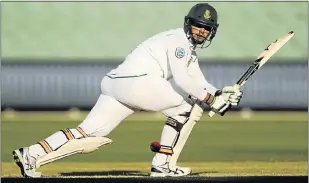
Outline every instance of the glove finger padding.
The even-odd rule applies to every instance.
[[[232,97],[232,95],[229,99],[229,103],[230,101],[233,106],[238,106],[238,105],[240,101],[241,97]]]
[[[229,86],[227,86],[222,89],[222,93],[235,93],[240,90],[233,88],[235,87]]]
[[[229,101],[236,100],[240,100],[242,97],[243,92],[242,94],[242,92],[238,92],[234,94],[230,94],[229,97]]]
[[[241,100],[237,99],[229,99],[229,102],[233,103],[237,103]]]
[[[244,93],[243,92],[236,88],[231,86],[226,86],[222,89],[222,93],[228,93],[232,95],[240,96]]]
[[[241,99],[243,97],[241,96],[230,95],[229,98],[230,99]]]
[[[239,104],[239,102],[230,102],[231,104],[231,106],[238,106]]]
[[[243,94],[243,92],[241,91],[237,91],[239,92],[235,92],[234,94],[231,94],[237,96],[242,96]]]

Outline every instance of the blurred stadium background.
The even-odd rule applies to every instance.
[[[1,82],[2,138],[2,164],[5,175],[15,175],[17,170],[12,167],[11,149],[31,144],[62,128],[73,127],[81,122],[96,101],[100,91],[100,82],[106,73],[123,61],[125,56],[142,41],[156,33],[170,29],[182,27],[184,17],[195,2],[92,2],[69,2],[53,3],[25,2],[14,3],[6,2],[2,4],[2,59]],[[208,80],[219,88],[225,85],[235,83],[251,63],[268,44],[292,30],[296,33],[294,38],[287,44],[259,71],[244,86],[244,97],[238,110],[246,109],[242,112],[228,113],[225,117],[203,118],[184,151],[180,159],[187,162],[234,161],[293,161],[302,162],[307,161],[307,147],[308,73],[308,11],[306,2],[211,2],[219,14],[220,27],[211,47],[198,51],[201,68]],[[147,148],[150,141],[159,139],[162,126],[165,119],[159,114],[136,114],[111,134],[116,143],[112,146],[92,154],[69,158],[63,161],[78,162],[127,162],[151,162],[152,155]],[[134,147],[129,146],[132,133],[140,133],[146,139],[139,139]],[[294,169],[297,174],[308,174],[301,167],[307,168],[307,164]],[[50,174],[58,175],[56,170]],[[126,148],[126,155],[122,155]]]

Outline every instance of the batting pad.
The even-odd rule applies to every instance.
[[[77,153],[88,153],[92,152],[96,150],[100,147],[104,145],[110,144],[114,141],[106,137],[85,137],[87,138],[77,139],[73,139],[69,141],[59,148],[59,149],[39,158],[36,163],[36,167],[38,168],[41,166],[49,163]]]
[[[199,121],[203,113],[203,109],[199,106],[200,105],[194,104],[191,110],[190,115],[188,120],[183,126],[180,132],[180,134],[178,140],[178,141],[174,147],[173,150],[174,153],[170,156],[169,163],[169,168],[171,169],[175,169],[178,158],[185,144],[191,133],[191,132],[197,121]]]

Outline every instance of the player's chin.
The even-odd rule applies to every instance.
[[[205,37],[198,35],[195,34],[193,37],[196,43],[199,44],[205,43],[204,42],[206,38],[207,37]]]
[[[204,43],[206,38],[202,37],[195,39],[195,42],[198,44],[203,44]]]

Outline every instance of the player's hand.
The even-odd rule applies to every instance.
[[[227,86],[222,89],[222,94],[224,98],[230,102],[232,106],[238,106],[241,98],[242,98],[243,92],[238,89],[238,88],[231,86]]]
[[[230,107],[231,106],[231,102],[229,100],[229,95],[231,94],[225,94],[220,90],[218,90],[215,95],[213,101],[210,103],[206,103],[210,106],[211,110],[220,115],[223,116]]]

